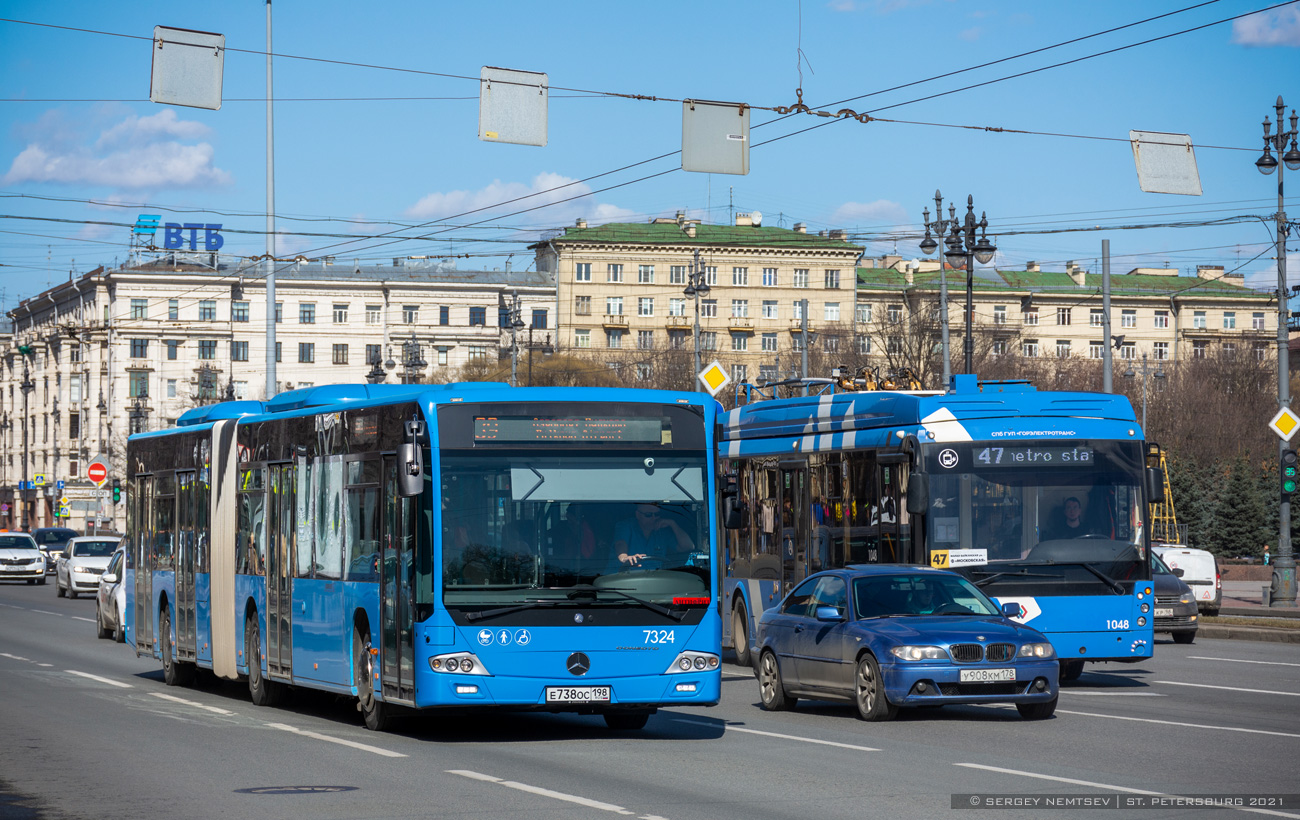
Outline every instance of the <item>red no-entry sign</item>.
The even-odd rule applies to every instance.
[[[98,486],[102,486],[108,480],[108,469],[107,465],[99,461],[93,461],[87,467],[87,478]]]

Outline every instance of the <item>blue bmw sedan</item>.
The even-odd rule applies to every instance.
[[[999,607],[971,583],[956,573],[915,566],[861,565],[810,575],[781,602],[764,613],[758,624],[756,666],[764,709],[790,709],[800,697],[854,703],[862,720],[874,721],[892,719],[900,707],[985,703],[1014,703],[1024,719],[1048,719],[1055,711],[1058,694],[1058,662],[1052,646],[1041,632],[1009,620]]]

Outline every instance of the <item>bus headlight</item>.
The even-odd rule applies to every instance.
[[[1145,603],[1142,603],[1139,608],[1141,613],[1145,613],[1149,612],[1150,608],[1149,604]]]
[[[903,660],[948,660],[948,653],[942,647],[934,646],[922,646],[905,645],[893,647],[888,651],[896,657]]]
[[[1137,625],[1140,627],[1144,627],[1147,623],[1147,618],[1144,616],[1140,616],[1137,620]]]
[[[717,670],[720,664],[720,657],[714,654],[691,651],[686,651],[679,654],[664,674],[680,674],[688,672],[708,671]]]
[[[429,663],[432,671],[438,673],[452,673],[464,675],[491,676],[479,659],[471,653],[465,652],[459,652],[431,657]]]
[[[1029,643],[1021,646],[1017,653],[1017,657],[1024,658],[1049,659],[1054,658],[1055,654],[1053,646],[1049,643]]]

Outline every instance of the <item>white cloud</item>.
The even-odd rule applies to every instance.
[[[529,195],[528,199],[502,206],[501,213],[555,203],[554,206],[537,212],[548,222],[568,221],[577,216],[586,216],[592,224],[629,218],[637,213],[609,203],[598,203],[589,198],[583,198],[568,202],[563,201],[591,192],[590,186],[559,174],[547,172],[536,175],[530,183],[494,181],[485,187],[471,191],[438,192],[427,194],[405,211],[404,216],[415,219],[430,220],[452,217]]]
[[[118,189],[155,189],[204,187],[229,183],[230,175],[213,164],[214,150],[209,143],[185,144],[181,140],[193,140],[208,133],[207,127],[197,122],[179,120],[173,111],[167,110],[147,117],[130,116],[102,131],[92,143],[86,124],[72,121],[58,113],[49,112],[37,122],[22,129],[27,134],[28,144],[12,161],[3,181],[7,184],[28,182],[102,186]]]
[[[886,200],[878,200],[869,203],[847,202],[835,210],[831,222],[851,224],[860,224],[866,222],[871,222],[895,224],[907,222],[908,218],[906,210],[898,203]]]
[[[959,34],[960,39],[967,42],[974,42],[980,38],[982,31],[981,27],[977,26],[963,30]]]
[[[1291,5],[1284,8],[1261,12],[1234,21],[1232,41],[1241,45],[1257,47],[1287,46],[1300,48],[1300,7]]]

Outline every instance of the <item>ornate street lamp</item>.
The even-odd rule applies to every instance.
[[[949,234],[944,243],[946,247],[945,256],[953,267],[966,269],[965,333],[964,346],[964,373],[973,373],[973,275],[975,260],[985,265],[994,259],[996,248],[987,238],[988,220],[983,212],[976,222],[973,206],[973,196],[968,195],[968,209],[963,223],[955,219],[955,209],[949,207],[954,216],[949,222]],[[938,246],[927,232],[927,242],[923,239],[922,250],[928,246],[932,252]]]
[[[711,288],[706,279],[706,274],[701,263],[700,253],[697,249],[694,253],[694,260],[688,270],[688,282],[683,292],[686,297],[694,297],[695,312],[693,332],[694,342],[694,368],[693,377],[701,372],[702,367],[700,352],[700,344],[699,299],[701,295],[706,295],[710,292]],[[697,390],[704,390],[703,386],[698,379],[693,378]]]

